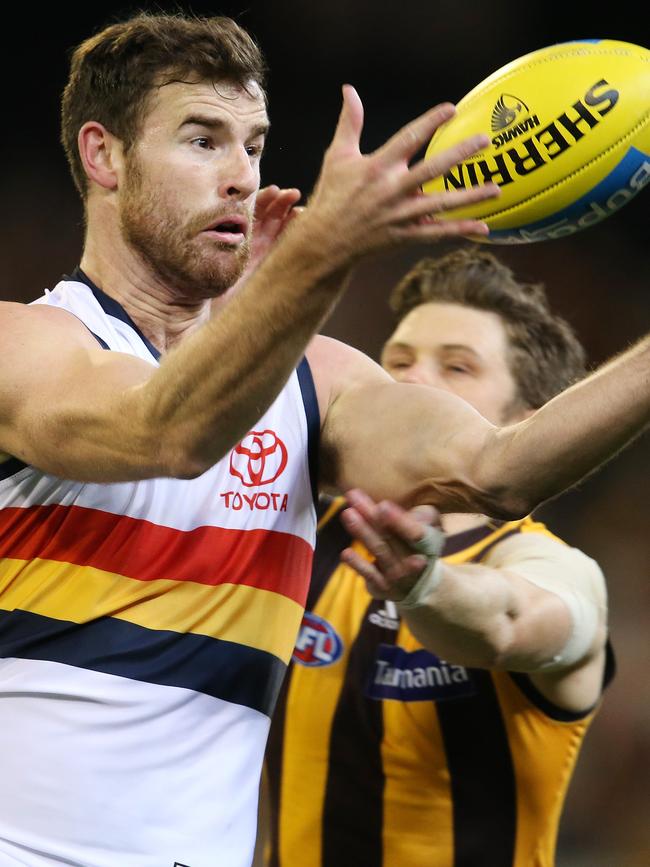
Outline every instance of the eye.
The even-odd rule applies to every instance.
[[[197,137],[192,140],[192,144],[197,146],[202,149],[206,150],[211,148],[211,142],[209,138],[204,136]]]
[[[259,144],[255,144],[246,146],[246,152],[249,157],[257,158],[261,157],[263,150],[263,145]]]
[[[457,364],[448,364],[445,369],[453,373],[465,374],[469,374],[471,373],[470,369],[461,365]]]

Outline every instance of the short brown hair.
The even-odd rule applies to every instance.
[[[226,81],[245,87],[252,81],[264,89],[266,66],[259,48],[251,36],[232,19],[222,16],[205,18],[175,14],[158,14],[140,13],[124,21],[108,26],[79,45],[72,54],[70,75],[62,97],[62,140],[75,184],[84,198],[87,191],[87,180],[78,151],[77,137],[82,124],[92,120],[102,124],[123,142],[126,152],[132,146],[138,135],[150,93],[156,87],[175,80]]]
[[[543,284],[531,284],[518,281],[510,268],[502,263],[490,252],[474,248],[458,249],[438,259],[426,258],[417,263],[391,292],[390,305],[400,321],[417,306],[429,302],[453,303],[499,314],[503,322],[508,340],[508,364],[517,388],[517,398],[528,408],[537,409],[585,374],[586,353],[569,324],[561,317],[551,312]]]

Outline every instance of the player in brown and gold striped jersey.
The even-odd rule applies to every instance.
[[[408,545],[424,533],[423,518],[385,503],[381,509],[360,492],[350,492],[347,513],[343,497],[323,504],[310,594],[293,660],[274,719],[267,755],[271,823],[270,866],[285,867],[552,867],[562,804],[582,742],[614,667],[607,637],[605,583],[600,569],[589,557],[562,542],[532,517],[503,524],[478,515],[444,515],[440,520],[446,536],[433,580],[417,596],[424,559],[414,559]],[[436,261],[424,260],[405,277],[392,296],[400,323],[383,350],[382,364],[398,380],[443,388],[462,396],[494,423],[523,419],[582,374],[585,354],[566,323],[549,312],[542,287],[522,284],[489,253],[463,249]]]

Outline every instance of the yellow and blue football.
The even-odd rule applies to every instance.
[[[494,72],[458,102],[456,115],[435,133],[426,151],[427,159],[474,133],[487,133],[491,137],[488,147],[422,187],[425,193],[466,188],[492,181],[500,186],[500,197],[454,211],[450,216],[485,220],[491,235],[480,240],[498,244],[520,244],[565,237],[597,223],[619,210],[650,181],[650,51],[640,46],[616,40],[594,39],[552,45],[522,56]]]

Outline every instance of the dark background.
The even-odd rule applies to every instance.
[[[271,68],[269,91],[272,131],[263,165],[263,182],[298,187],[309,194],[338,115],[341,83],[355,84],[367,108],[363,150],[372,150],[408,120],[442,100],[456,101],[495,69],[529,51],[570,39],[604,37],[650,46],[648,15],[630,3],[611,4],[598,13],[591,4],[404,0],[400,4],[368,0],[244,2],[144,5],[137,8],[232,15],[259,40]],[[650,631],[650,526],[647,501],[650,460],[650,440],[644,437],[576,489],[539,510],[554,530],[600,562],[609,580],[612,634],[619,662],[619,673],[589,734],[569,794],[560,836],[558,867],[639,867],[650,864],[650,689],[648,685],[648,635]],[[3,30],[2,157],[1,167],[0,299],[31,301],[77,262],[82,240],[81,211],[58,140],[58,99],[66,77],[69,50],[96,29],[137,7],[97,3],[87,9],[15,7],[16,22]],[[572,322],[596,365],[636,340],[650,328],[648,249],[650,193],[645,192],[604,222],[568,239],[523,246],[493,248],[522,279],[545,282],[555,308]],[[390,287],[419,256],[452,249],[449,244],[384,255],[360,269],[349,292],[323,330],[376,356],[392,325],[385,302]]]

